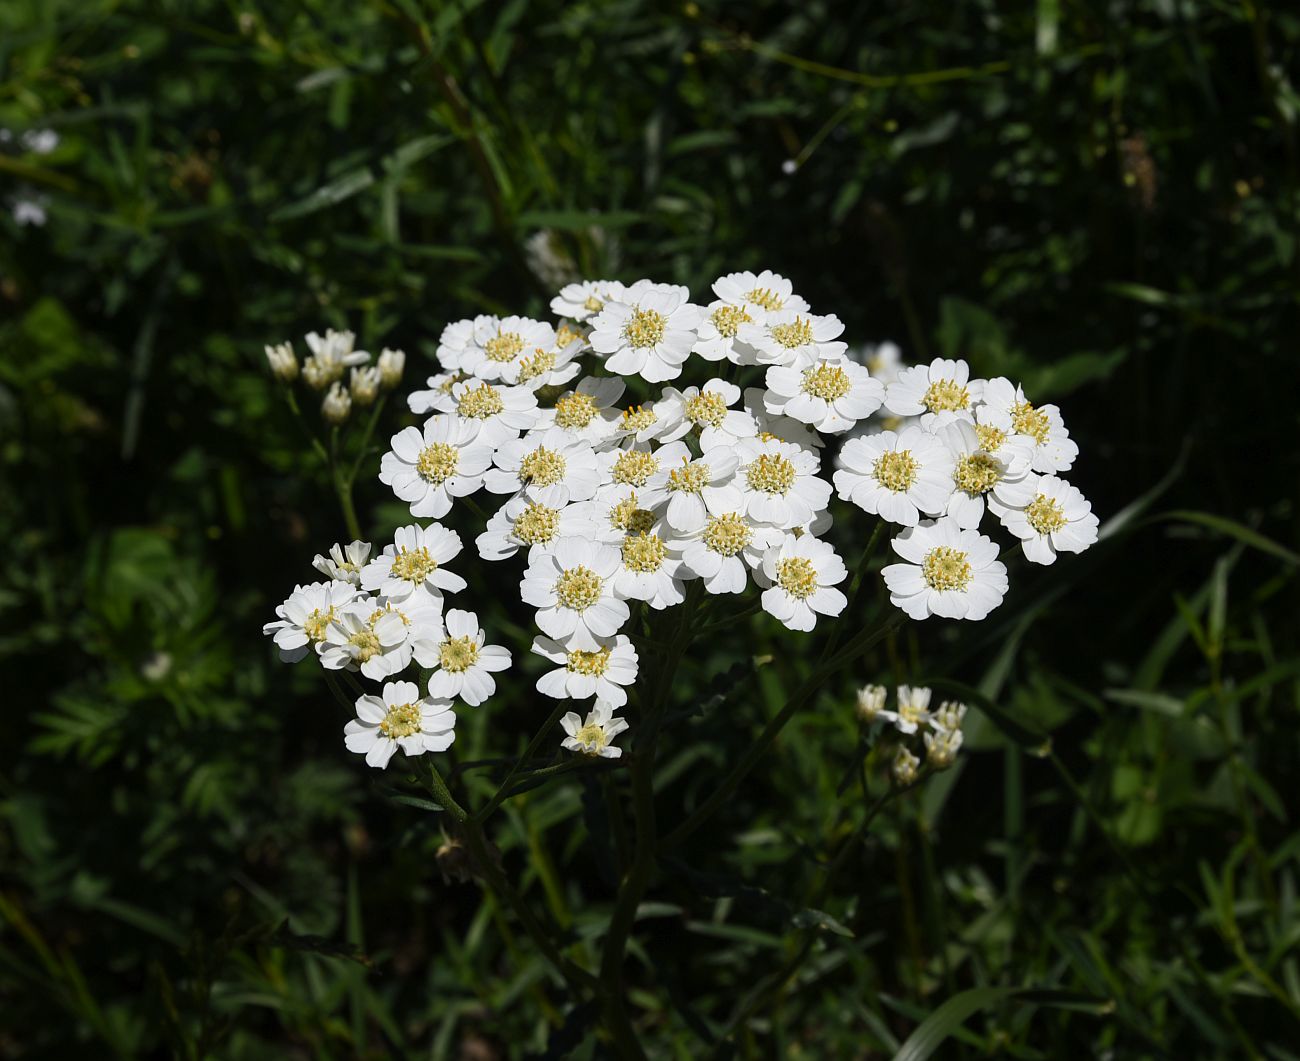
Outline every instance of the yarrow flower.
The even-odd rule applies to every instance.
[[[585,719],[573,712],[566,713],[561,720],[561,726],[567,735],[562,742],[562,748],[590,757],[617,758],[622,755],[622,750],[612,744],[614,738],[629,728],[626,721],[613,715],[613,705],[597,701]]]
[[[437,523],[426,528],[415,524],[400,528],[395,532],[394,544],[387,546],[381,555],[368,563],[361,571],[361,586],[368,591],[377,591],[391,600],[404,600],[415,593],[426,593],[440,601],[444,592],[458,592],[468,585],[462,577],[447,570],[444,565],[461,553],[462,545],[459,535]]]
[[[391,487],[398,498],[409,503],[412,516],[441,518],[449,512],[455,498],[474,493],[484,484],[485,473],[493,461],[493,446],[481,437],[478,423],[443,414],[430,417],[422,429],[409,427],[392,437],[390,450],[381,460],[379,480]]]
[[[414,657],[420,666],[435,669],[428,683],[429,697],[439,699],[459,698],[471,706],[477,706],[494,694],[497,685],[491,674],[509,669],[512,655],[504,647],[486,644],[486,633],[480,626],[475,613],[451,608],[445,614],[443,627],[434,638],[423,638],[414,642]]]
[[[385,683],[381,696],[363,695],[356,702],[357,718],[345,726],[345,743],[348,750],[364,755],[368,766],[384,769],[398,749],[411,756],[446,750],[454,741],[455,716],[449,701],[421,698],[417,685],[408,681]]]
[[[998,559],[997,545],[978,531],[962,529],[951,516],[903,530],[892,542],[893,549],[904,562],[886,566],[882,572],[892,602],[913,618],[920,620],[932,615],[950,618],[977,620],[985,617],[1000,604],[1008,586],[1006,567]]]
[[[768,586],[761,598],[763,609],[793,630],[813,630],[818,614],[838,616],[848,603],[845,595],[834,587],[848,577],[845,566],[830,544],[816,539],[808,534],[797,536],[790,534],[766,553],[759,573],[763,583]]]
[[[701,308],[689,302],[689,291],[683,287],[640,280],[612,298],[592,321],[591,345],[595,351],[606,356],[605,368],[614,373],[639,376],[652,383],[673,379],[678,376],[697,339],[695,330],[702,315]]]
[[[638,654],[628,638],[622,634],[607,639],[595,650],[570,649],[551,638],[539,635],[533,642],[532,651],[558,666],[538,679],[536,687],[544,695],[558,699],[584,699],[592,695],[615,708],[627,704],[626,688],[634,683],[638,673]]]
[[[372,548],[370,543],[357,540],[345,546],[337,543],[331,546],[328,556],[319,554],[314,557],[312,566],[330,579],[348,582],[355,586],[360,586],[360,572],[367,562]]]

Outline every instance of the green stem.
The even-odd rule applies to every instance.
[[[380,397],[375,403],[363,429],[358,445],[357,453],[347,473],[347,480],[349,484],[354,483],[362,462],[367,455],[370,440],[377,425],[388,397],[386,395]]]
[[[353,540],[362,540],[362,533],[352,498],[352,480],[344,473],[339,457],[339,427],[334,427],[330,434],[329,462],[334,488],[342,511],[347,532]]]
[[[550,715],[530,741],[522,755],[515,760],[502,783],[486,805],[474,814],[475,821],[481,825],[508,798],[511,785],[518,774],[522,764],[533,759],[549,734],[570,706],[569,701],[559,700]]]

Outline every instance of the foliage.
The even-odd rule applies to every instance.
[[[1129,5],[958,5],[522,3],[14,0],[0,9],[0,128],[57,130],[59,147],[43,156],[0,144],[0,198],[43,195],[49,223],[22,227],[0,211],[0,428],[4,465],[0,615],[9,727],[0,764],[0,1044],[12,1056],[604,1056],[591,1007],[573,1005],[509,912],[484,896],[452,819],[421,804],[409,777],[374,778],[341,750],[342,713],[305,671],[278,666],[260,632],[287,578],[308,579],[310,554],[343,534],[326,469],[309,454],[265,369],[262,345],[331,325],[410,352],[417,378],[444,322],[476,311],[542,310],[557,277],[539,274],[528,240],[540,231],[578,273],[626,276],[624,261],[700,292],[722,267],[779,269],[865,341],[896,337],[915,361],[937,352],[968,356],[980,375],[1017,374],[1036,397],[1058,399],[1087,453],[1077,481],[1109,523],[1098,547],[1043,581],[1020,566],[1007,607],[969,631],[935,621],[886,640],[861,662],[859,681],[948,681],[978,715],[958,766],[906,794],[860,831],[888,750],[859,731],[848,683],[826,687],[710,823],[669,848],[637,916],[629,1008],[652,1056],[1014,1056],[1293,1056],[1300,1040],[1297,594],[1296,299],[1300,18],[1284,7],[1156,0]],[[564,929],[566,957],[594,960],[627,856],[625,775],[607,771],[537,787],[506,803],[489,827],[504,869],[532,909]],[[826,634],[799,644],[764,623],[726,630],[680,674],[656,784],[668,830],[705,796],[814,666]],[[458,738],[454,783],[482,799],[546,711],[523,673]],[[363,475],[357,495],[363,521],[393,526],[391,498]],[[509,622],[490,583],[478,609],[491,629]]]

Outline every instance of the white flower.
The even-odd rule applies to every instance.
[[[818,477],[819,459],[815,454],[792,444],[774,439],[766,441],[755,438],[741,440],[734,446],[739,462],[735,480],[742,490],[744,513],[755,521],[786,529],[809,523],[828,506],[832,486]]]
[[[740,511],[727,511],[709,515],[703,526],[682,547],[682,559],[685,570],[704,580],[706,591],[715,594],[743,592],[748,583],[748,571],[759,567],[767,550],[783,538],[785,533],[774,528],[754,526]]]
[[[647,493],[650,498],[667,497],[664,519],[674,531],[686,534],[701,530],[709,516],[737,510],[744,504],[743,494],[734,479],[739,460],[733,448],[720,446],[705,450],[703,457],[693,459],[685,443],[677,442],[660,448],[655,455],[661,459],[659,468],[649,481]]]
[[[329,581],[297,586],[289,598],[276,608],[277,620],[264,625],[263,634],[273,637],[283,662],[297,662],[307,655],[310,647],[323,642],[329,624],[336,617],[340,610],[357,596],[357,589],[347,581]]]
[[[519,386],[497,385],[472,379],[452,384],[450,398],[455,414],[463,420],[477,422],[480,428],[479,441],[496,446],[538,426],[542,418],[535,393],[526,387]]]
[[[897,711],[879,711],[880,717],[893,723],[896,729],[902,734],[909,735],[916,733],[920,726],[929,723],[933,717],[928,709],[932,694],[930,688],[901,685],[897,689]]]
[[[997,560],[998,550],[996,544],[975,530],[962,530],[950,516],[906,529],[892,541],[893,550],[906,562],[884,566],[882,575],[891,595],[891,602],[912,618],[922,620],[932,614],[948,618],[980,620],[1000,604],[1008,585],[1005,565]]]
[[[420,518],[441,518],[451,509],[454,498],[472,494],[484,485],[484,474],[493,460],[492,444],[483,438],[478,423],[445,414],[429,417],[423,428],[407,427],[391,438],[391,450],[381,457],[379,480],[391,487],[398,498],[410,504],[411,515]]]
[[[942,440],[914,425],[898,433],[887,431],[851,439],[844,446],[840,455],[841,467],[832,477],[839,496],[869,513],[876,514],[889,521],[909,526],[916,525],[921,514],[938,515],[944,511],[956,487],[953,477],[956,458]]]
[[[665,448],[653,449],[648,445],[634,444],[631,448],[607,450],[597,455],[602,483],[600,490],[608,494],[611,489],[630,488],[636,491],[640,506],[649,509],[657,509],[667,497],[662,481],[661,471],[664,459],[671,459],[677,455],[675,451],[665,454]],[[658,488],[651,484],[660,480]]]
[[[587,715],[585,721],[575,712],[566,713],[561,720],[561,725],[567,735],[560,745],[567,750],[594,757],[619,758],[623,751],[612,744],[614,738],[629,728],[625,719],[613,717],[613,706],[597,700]]]
[[[485,483],[488,490],[497,493],[517,493],[557,510],[571,502],[591,499],[602,481],[596,455],[590,443],[574,437],[560,428],[552,427],[531,432],[522,439],[506,441],[499,446],[491,460],[497,466],[486,472]]]
[[[345,546],[337,543],[330,547],[328,556],[317,554],[313,560],[313,567],[331,579],[348,582],[358,587],[360,583],[360,569],[365,566],[373,546],[369,543],[357,540]]]
[[[768,550],[756,575],[767,588],[761,596],[762,608],[792,630],[809,631],[815,627],[817,613],[837,617],[848,604],[845,595],[833,587],[848,577],[845,566],[830,544],[806,534],[799,536],[787,534],[781,542]]]
[[[333,382],[322,401],[321,414],[324,420],[331,425],[337,426],[345,422],[350,414],[352,402],[349,393],[340,382]]]
[[[892,777],[896,785],[902,787],[912,784],[917,778],[920,765],[920,760],[906,747],[900,746],[896,752],[890,768]]]
[[[420,697],[418,687],[409,680],[385,683],[381,696],[365,695],[356,700],[357,718],[345,726],[345,745],[349,751],[365,754],[367,765],[384,769],[398,748],[410,756],[446,750],[454,741],[455,716],[449,700],[431,700]]]
[[[382,372],[377,366],[363,366],[351,368],[349,389],[353,401],[360,406],[369,406],[377,399],[382,380]]]
[[[566,284],[550,304],[551,311],[558,316],[584,322],[604,309],[607,302],[621,298],[625,290],[624,285],[617,281],[609,280],[596,280]]]
[[[467,585],[463,578],[445,569],[444,565],[460,553],[462,546],[460,536],[437,522],[427,527],[409,525],[396,530],[394,544],[387,546],[382,555],[369,562],[361,571],[361,586],[368,591],[378,590],[381,595],[394,601],[404,601],[414,593],[424,592],[441,601],[444,592],[459,592]]]
[[[592,533],[588,510],[584,506],[572,505],[561,508],[551,507],[523,496],[512,498],[488,520],[485,531],[478,536],[475,543],[481,557],[486,560],[501,560],[512,556],[522,548],[528,548],[531,553],[552,548],[561,539],[567,537],[583,537]]]
[[[433,411],[444,412],[454,412],[457,404],[452,396],[452,389],[455,384],[464,381],[467,377],[457,369],[451,371],[428,377],[425,385],[430,389],[413,391],[407,397],[408,406],[413,413],[422,414]]]
[[[384,348],[377,359],[376,370],[378,374],[380,385],[387,390],[393,389],[401,380],[406,360],[406,354],[401,350]]]
[[[943,701],[933,715],[930,721],[935,731],[959,731],[968,709],[964,703],[953,701]]]
[[[694,428],[699,428],[701,449],[705,450],[735,442],[741,438],[754,437],[758,430],[753,417],[743,410],[729,408],[739,400],[741,392],[734,384],[715,378],[698,387],[688,387],[684,392],[668,386],[663,390],[663,398],[654,404],[654,412],[662,427],[659,436],[666,443],[685,437]]]
[[[504,647],[485,644],[486,636],[475,613],[458,609],[449,609],[444,616],[445,626],[435,639],[427,638],[413,641],[415,661],[422,667],[437,668],[428,681],[428,695],[433,698],[447,698],[458,697],[471,706],[478,706],[495,692],[496,684],[491,673],[508,669],[511,661],[510,652]]]
[[[526,387],[535,392],[544,387],[558,386],[570,381],[581,372],[581,364],[576,360],[584,351],[586,344],[584,335],[562,324],[557,330],[554,345],[548,348],[538,347],[521,355],[517,361],[512,363],[504,374],[506,381]]]
[[[328,329],[323,337],[314,332],[308,333],[305,339],[313,357],[327,362],[336,363],[340,366],[340,376],[343,368],[366,364],[370,359],[369,352],[354,350],[355,336],[351,331],[336,331]]]
[[[939,730],[934,733],[927,732],[923,735],[927,763],[937,770],[945,769],[951,766],[955,761],[964,738],[961,730]]]
[[[614,707],[624,706],[627,702],[625,687],[634,684],[638,671],[638,656],[628,637],[622,634],[604,640],[596,650],[568,649],[550,637],[538,636],[533,642],[532,651],[559,666],[541,677],[535,687],[544,695],[558,699],[583,699],[592,696]]]
[[[986,500],[1007,508],[1021,508],[1032,499],[1034,492],[1032,480],[1025,472],[1029,459],[1029,447],[1019,436],[1008,436],[1009,440],[1000,442],[996,455],[980,447],[981,429],[965,421],[955,421],[940,429],[938,436],[950,449],[955,459],[953,478],[955,489],[947,502],[946,513],[956,519],[959,526],[969,529],[977,528],[984,514]],[[1018,477],[1010,471],[1012,466],[1020,468]]]
[[[1092,513],[1090,504],[1076,487],[1054,475],[1037,476],[1032,474],[1028,479],[1023,498],[1018,505],[1005,505],[999,496],[990,500],[990,506],[1011,534],[1020,539],[1025,556],[1031,562],[1047,565],[1054,562],[1059,552],[1081,553],[1097,541],[1099,518]]]
[[[973,410],[983,397],[985,380],[970,380],[969,365],[963,360],[936,358],[929,364],[904,368],[886,390],[885,407],[897,416],[922,416],[921,426],[938,428],[955,419],[974,420]]]
[[[644,491],[627,484],[611,483],[602,486],[591,501],[572,506],[587,523],[588,533],[597,540],[618,545],[629,532],[645,532],[655,525],[657,518],[654,509],[658,506],[650,503],[650,496]]]
[[[405,669],[411,658],[411,642],[408,621],[396,611],[384,608],[375,608],[373,600],[363,599],[354,602],[337,614],[327,627],[325,640],[316,646],[323,666],[331,670],[359,670],[368,678],[379,680]],[[440,621],[437,610],[426,605],[421,610],[416,636],[429,636],[439,628]]]
[[[804,299],[794,294],[789,280],[769,270],[760,273],[744,272],[731,273],[717,279],[711,287],[719,300],[711,305],[708,321],[712,326],[711,331],[726,339],[733,339],[740,324],[765,321],[770,314],[780,311],[806,313],[810,307]],[[734,349],[734,343],[729,343],[725,356],[736,361],[742,352]],[[700,348],[699,352],[709,360],[719,360],[717,356]],[[702,325],[700,334],[702,340],[712,340]]]
[[[573,389],[557,399],[553,409],[542,410],[540,416],[541,426],[554,426],[568,433],[571,437],[597,445],[613,437],[616,429],[613,408],[625,390],[625,383],[620,379],[609,377],[586,377]]]
[[[648,528],[630,530],[619,544],[619,563],[613,576],[614,593],[619,598],[645,601],[653,608],[659,610],[679,604],[684,600],[683,585],[684,571],[681,556],[681,544],[668,527],[657,520]]]
[[[1032,470],[1043,473],[1062,472],[1070,468],[1078,454],[1078,446],[1069,436],[1057,407],[1051,404],[1036,407],[1025,398],[1022,387],[1014,386],[1005,378],[999,377],[987,382],[983,398],[990,412],[1001,414],[1006,420],[997,426],[1005,427],[1029,439],[1033,445]]]
[[[867,367],[872,376],[886,386],[894,381],[903,367],[900,348],[895,343],[887,341],[879,344],[866,344],[859,348],[850,349],[848,356]]]
[[[481,324],[488,324],[497,319],[490,315],[481,315],[471,319],[464,319],[450,323],[443,329],[435,355],[440,364],[447,370],[455,371],[463,369],[467,349],[473,340],[475,329]]]
[[[767,314],[763,320],[740,325],[737,337],[754,350],[757,363],[769,365],[793,365],[801,359],[808,360],[822,357],[835,358],[845,353],[848,345],[836,338],[844,331],[844,324],[835,315],[816,315],[790,309],[782,309]]]
[[[543,632],[572,648],[595,650],[601,646],[601,639],[615,635],[630,616],[627,604],[613,595],[613,579],[620,566],[620,551],[607,544],[575,538],[559,540],[553,551],[532,553],[520,589],[522,601],[539,609],[535,620]]]
[[[14,196],[11,202],[11,217],[18,226],[27,226],[42,227],[47,223],[48,213],[46,206],[48,201],[45,196],[33,195]]]
[[[19,139],[24,150],[41,155],[49,154],[55,150],[60,142],[60,135],[53,128],[26,130]]]
[[[689,291],[684,287],[641,280],[627,288],[616,300],[609,301],[592,322],[591,345],[596,352],[606,356],[607,370],[622,375],[639,375],[650,382],[663,382],[678,376],[697,339],[696,330],[703,313],[701,308],[689,302]]]
[[[846,431],[879,409],[885,390],[883,384],[872,378],[866,368],[846,359],[821,357],[802,358],[793,365],[774,365],[767,369],[765,380],[768,388],[764,406],[770,414],[787,416],[811,425],[823,433],[838,433]]]
[[[859,718],[864,722],[869,724],[873,722],[884,714],[884,705],[887,693],[885,686],[869,684],[859,690],[856,697],[856,710]]]
[[[770,436],[785,442],[789,442],[807,450],[824,449],[825,443],[814,429],[809,425],[785,416],[773,415],[766,410],[765,403],[767,392],[764,388],[752,387],[745,389],[743,396],[743,408],[754,420],[759,437]]]
[[[670,425],[661,420],[653,404],[640,404],[629,406],[623,410],[614,424],[614,437],[623,440],[629,440],[634,444],[647,442],[659,438]]]
[[[495,318],[479,319],[474,328],[472,338],[464,349],[459,366],[462,370],[483,380],[494,381],[502,380],[511,384],[518,382],[519,360],[539,350],[552,350],[556,339],[554,328],[548,323],[517,316],[509,316],[501,319]]]
[[[273,346],[269,345],[265,346],[265,352],[271,372],[274,378],[281,382],[289,382],[296,378],[300,369],[290,343],[284,342]]]

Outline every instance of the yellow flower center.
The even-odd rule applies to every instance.
[[[416,583],[422,582],[437,569],[438,563],[431,556],[426,546],[411,550],[401,546],[393,559],[390,571],[392,577]]]
[[[939,546],[927,552],[922,565],[922,575],[927,585],[934,590],[966,590],[974,576],[967,558],[967,553],[947,546]]]
[[[746,468],[746,478],[751,489],[774,495],[786,493],[793,486],[796,476],[796,470],[792,462],[780,454],[761,454]]]
[[[512,525],[512,534],[523,542],[530,545],[546,543],[552,540],[558,532],[559,524],[559,515],[558,511],[538,503],[532,503],[517,516]]]
[[[659,461],[654,454],[644,451],[629,450],[621,452],[611,467],[611,477],[616,482],[636,486],[644,486],[650,477],[658,469]]]
[[[454,673],[462,673],[474,665],[478,661],[479,651],[476,640],[467,635],[457,638],[449,638],[441,643],[439,649],[439,663],[443,670]]]
[[[817,590],[817,572],[812,562],[805,557],[789,557],[780,561],[777,566],[777,580],[782,589],[791,596],[804,601]]]
[[[356,647],[357,651],[356,658],[361,662],[365,662],[383,650],[377,635],[367,628],[352,634],[349,638],[349,644]]]
[[[644,532],[628,534],[622,543],[622,558],[624,566],[631,570],[639,572],[653,572],[659,570],[666,555],[666,546],[656,534]]]
[[[596,603],[600,600],[604,580],[594,572],[582,565],[562,571],[555,585],[555,591],[560,604],[565,607],[577,611],[583,611]]]
[[[445,394],[450,394],[455,384],[462,381],[467,378],[457,370],[451,373],[445,381],[439,385],[437,389]]]
[[[476,388],[467,388],[461,395],[458,401],[458,412],[462,417],[476,419],[487,419],[502,412],[504,404],[500,394],[495,388],[485,383]]]
[[[538,348],[532,357],[525,358],[519,362],[519,382],[527,382],[540,376],[554,368],[556,363],[556,355]]]
[[[771,327],[771,336],[779,344],[789,349],[793,349],[812,343],[814,340],[811,322],[807,318],[797,317],[793,322],[778,325]]]
[[[851,384],[848,374],[840,367],[822,361],[817,367],[806,369],[803,374],[801,387],[804,393],[828,402],[841,398],[849,392]]]
[[[884,452],[873,464],[872,474],[879,484],[894,492],[906,492],[916,483],[920,466],[909,450]]]
[[[563,479],[566,469],[566,459],[561,453],[541,446],[525,456],[521,462],[518,476],[521,482],[544,486],[554,485]]]
[[[586,428],[598,414],[599,410],[595,402],[589,395],[582,393],[574,393],[561,398],[556,402],[556,424],[568,430],[578,430]]]
[[[303,623],[303,629],[311,641],[318,642],[324,639],[328,625],[335,619],[335,609],[331,607],[324,612],[319,609],[313,610]]]
[[[743,307],[724,305],[713,312],[710,319],[721,336],[731,338],[736,336],[741,324],[752,322],[752,318]]]
[[[1007,437],[1006,433],[993,425],[983,424],[975,427],[979,447],[989,453],[993,453],[1000,449]]]
[[[968,389],[952,380],[939,380],[930,384],[921,401],[930,412],[959,410],[969,408],[970,401]]]
[[[691,462],[684,457],[682,467],[674,469],[668,474],[667,489],[674,492],[698,493],[707,485],[710,479],[710,470],[707,464],[699,461]]]
[[[995,486],[1002,476],[1002,468],[998,461],[987,453],[978,451],[958,458],[954,471],[954,480],[960,489],[973,496],[984,494]]]
[[[524,347],[524,340],[520,334],[513,332],[503,332],[487,341],[484,349],[489,360],[496,362],[511,362],[517,357]]]
[[[425,447],[418,456],[415,465],[417,474],[427,482],[436,485],[440,485],[457,472],[460,454],[456,446],[443,442],[438,442]]]
[[[588,295],[584,303],[584,308],[593,313],[598,313],[603,307],[603,302],[598,299],[593,295]]]
[[[745,294],[745,300],[769,311],[779,310],[785,301],[773,291],[767,288],[756,288]]]
[[[629,533],[644,533],[653,526],[654,515],[651,511],[640,508],[636,495],[632,494],[611,508],[610,515],[611,526]]]
[[[574,738],[581,746],[584,752],[588,754],[596,754],[608,744],[608,739],[603,728],[596,724],[583,725]]]
[[[752,540],[752,530],[740,514],[733,512],[709,518],[703,536],[704,545],[710,550],[723,556],[733,556],[742,551]]]
[[[727,407],[724,397],[717,392],[703,391],[686,400],[684,409],[686,417],[698,426],[719,427],[727,415]]]
[[[608,646],[594,651],[575,650],[569,651],[566,667],[571,672],[591,676],[602,676],[607,668],[612,650]]]
[[[1060,530],[1066,525],[1067,520],[1060,504],[1054,499],[1039,493],[1025,509],[1026,518],[1032,528],[1041,535]]]
[[[658,418],[653,409],[642,405],[627,407],[620,416],[620,427],[625,431],[639,431],[651,427],[657,422]]]
[[[584,338],[584,334],[580,331],[573,328],[567,324],[561,324],[556,331],[556,350],[562,350],[575,341],[580,340]]]
[[[1042,445],[1048,440],[1050,432],[1049,418],[1045,412],[1037,409],[1027,401],[1015,403],[1011,412],[1013,429],[1018,433],[1032,437],[1038,445]]]
[[[383,735],[391,739],[397,739],[412,736],[419,733],[422,725],[420,704],[407,703],[389,707],[384,718],[380,723],[378,728]]]
[[[623,334],[631,346],[637,348],[653,347],[662,340],[668,319],[662,314],[653,310],[634,309],[624,326]]]

